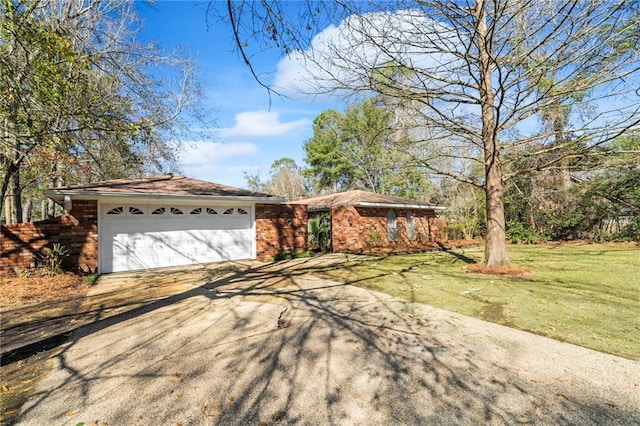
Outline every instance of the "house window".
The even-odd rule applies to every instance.
[[[176,207],[171,207],[170,209],[170,213],[174,215],[180,215],[184,214],[183,211]]]
[[[217,215],[218,213],[215,209],[208,207],[206,209],[206,213],[212,215]]]
[[[387,222],[388,240],[393,241],[397,240],[398,235],[397,226],[397,218],[395,213],[393,210],[389,210],[388,214],[387,215]]]
[[[238,214],[242,215],[246,215],[248,214],[247,210],[246,210],[242,208],[238,208],[237,210]]]
[[[166,208],[164,207],[159,207],[152,211],[151,215],[162,215],[166,214]]]
[[[202,209],[201,207],[197,207],[199,208],[192,209],[189,214],[192,215],[200,215],[202,213]]]
[[[119,206],[111,209],[105,214],[110,215],[119,215],[123,214],[124,210],[125,209],[121,206]]]
[[[234,213],[234,209],[233,208],[229,208],[222,213],[225,215],[230,215]]]
[[[406,221],[406,225],[407,235],[410,240],[415,240],[416,236],[415,228],[414,217],[413,213],[410,211],[408,213],[407,211]]]
[[[129,206],[128,211],[130,215],[144,215],[144,211],[137,207],[133,206]]]

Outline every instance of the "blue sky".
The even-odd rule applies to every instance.
[[[185,145],[181,163],[184,174],[191,177],[239,187],[245,187],[244,172],[259,173],[263,179],[268,177],[270,165],[279,158],[290,157],[302,166],[304,155],[303,144],[312,134],[312,121],[322,111],[329,108],[344,108],[340,102],[281,99],[277,96],[271,98],[271,106],[267,91],[256,82],[234,48],[230,29],[226,24],[210,20],[207,26],[205,10],[207,2],[175,1],[157,1],[150,6],[143,2],[137,3],[138,14],[145,24],[140,37],[145,40],[157,40],[163,49],[168,50],[178,46],[197,60],[199,79],[203,86],[204,104],[211,112],[208,132],[214,142],[194,140]],[[279,52],[271,51],[260,56],[258,64],[263,72],[273,72],[272,78],[278,78],[276,71],[281,58]]]

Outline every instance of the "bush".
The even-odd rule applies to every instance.
[[[46,247],[42,249],[41,253],[44,260],[48,268],[51,275],[56,275],[62,272],[62,263],[65,257],[69,255],[68,251],[62,244],[58,243],[54,243],[51,247]]]
[[[325,252],[329,251],[331,232],[331,217],[330,213],[321,213],[309,221],[309,238],[311,246],[317,247],[320,251]]]
[[[522,243],[527,244],[533,244],[543,242],[547,240],[545,237],[540,235],[535,231],[524,226],[524,224],[520,222],[516,221],[508,221],[507,223],[506,238],[512,241],[513,243],[518,244]]]

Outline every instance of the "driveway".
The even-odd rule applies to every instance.
[[[54,357],[52,371],[40,384],[40,392],[25,404],[17,424],[31,425],[54,424],[84,425],[152,424],[175,425],[204,424],[495,424],[537,423],[570,424],[640,424],[640,363],[578,347],[423,305],[410,303],[382,294],[318,278],[311,273],[326,267],[337,267],[342,258],[334,256],[264,265],[254,262],[194,269],[177,269],[134,274],[114,274],[102,277],[87,300],[102,300],[100,294],[152,294],[132,306],[94,306],[95,321],[78,329]]]

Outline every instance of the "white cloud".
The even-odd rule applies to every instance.
[[[435,21],[419,10],[401,10],[394,12],[382,12],[351,16],[342,21],[338,27],[331,25],[314,37],[309,48],[305,52],[295,51],[279,62],[273,84],[276,89],[286,94],[318,94],[364,86],[370,77],[372,69],[391,62],[413,68],[428,68],[433,73],[444,73],[451,72],[454,56],[441,52],[454,51],[462,48],[460,36],[444,25]]]
[[[181,157],[181,164],[188,168],[195,168],[201,166],[208,166],[225,162],[233,158],[248,157],[257,154],[259,150],[255,144],[246,142],[223,143],[201,142],[185,143],[184,151]]]
[[[287,122],[281,122],[278,111],[249,111],[236,114],[234,127],[227,129],[221,129],[221,135],[226,136],[261,137],[266,136],[276,136],[285,134],[297,129],[309,126],[312,120],[307,119],[303,119]]]

